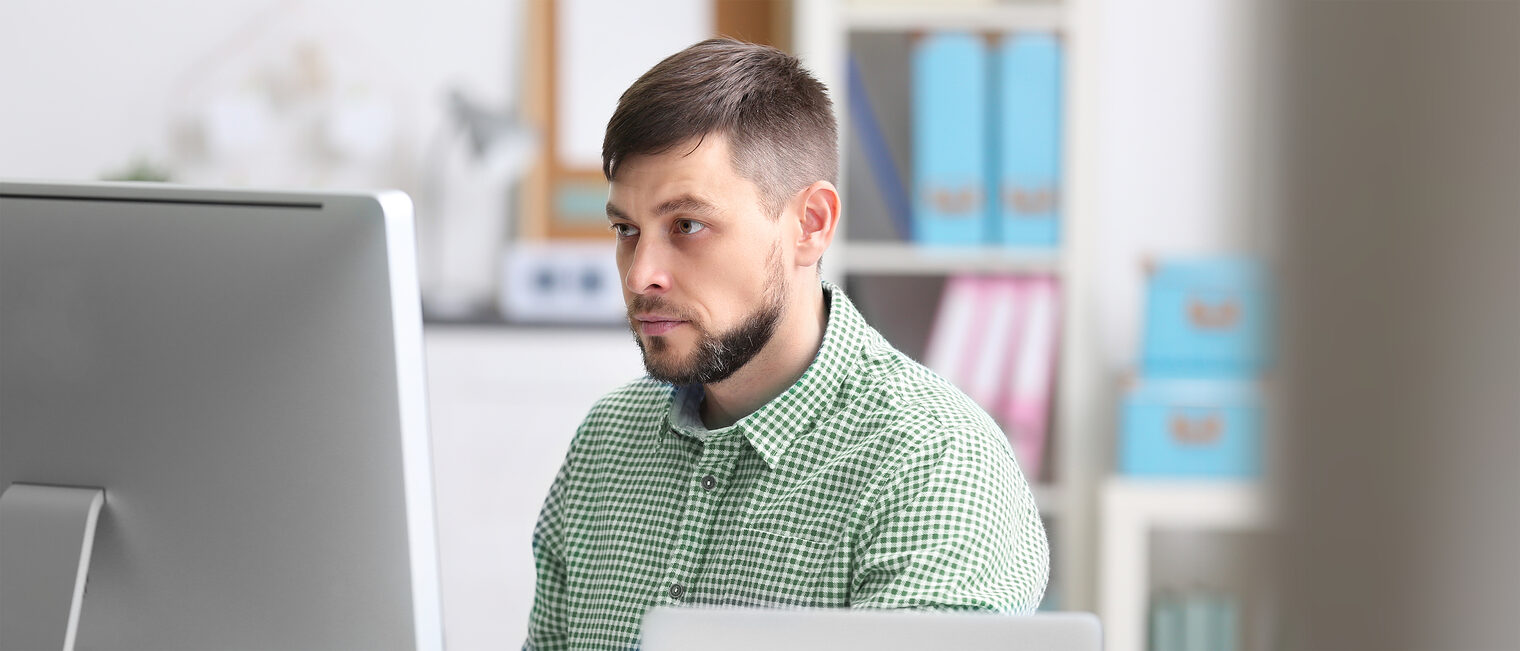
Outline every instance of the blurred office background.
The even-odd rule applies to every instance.
[[[643,372],[622,315],[599,168],[600,135],[620,91],[663,56],[716,33],[772,44],[799,55],[832,90],[842,127],[845,222],[825,270],[896,345],[960,383],[1003,422],[1051,530],[1054,571],[1046,608],[1099,612],[1109,649],[1520,649],[1520,357],[1520,3],[1215,0],[916,1],[912,0],[439,0],[428,3],[333,0],[148,1],[12,0],[0,5],[0,177],[316,188],[397,187],[417,201],[448,644],[459,649],[510,647],[522,639],[532,595],[531,531],[538,507],[579,420],[598,396]],[[968,186],[945,185],[959,163],[973,165]]]

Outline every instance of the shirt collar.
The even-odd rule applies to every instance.
[[[775,468],[786,451],[797,438],[812,431],[835,403],[844,383],[851,375],[868,327],[863,318],[842,291],[830,282],[823,281],[824,296],[829,308],[823,340],[813,361],[799,379],[784,392],[730,427],[710,432],[706,436],[720,436],[731,431],[741,432],[770,468]],[[706,438],[692,426],[700,426],[700,418],[691,418],[700,406],[701,387],[681,387],[673,392],[666,423],[676,432],[696,438]]]

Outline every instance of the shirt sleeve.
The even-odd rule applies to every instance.
[[[911,608],[1032,612],[1042,599],[1049,575],[1048,540],[1029,488],[1004,438],[996,432],[948,432],[932,434],[906,451],[882,481],[868,512],[853,565],[851,605],[858,608]]]
[[[522,647],[526,651],[545,651],[570,648],[567,614],[567,589],[564,558],[562,554],[565,533],[564,524],[568,488],[572,466],[572,456],[568,455],[552,483],[533,533],[533,551],[536,569],[535,597],[530,614],[527,639]]]

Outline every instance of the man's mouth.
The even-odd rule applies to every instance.
[[[687,323],[686,321],[657,315],[637,315],[634,320],[638,323],[640,333],[649,336],[657,336],[664,335]]]

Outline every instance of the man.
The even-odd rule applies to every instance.
[[[835,119],[825,88],[788,55],[771,48],[717,39],[699,43],[660,62],[625,91],[608,126],[603,147],[604,172],[611,185],[607,213],[615,234],[629,320],[649,374],[600,399],[579,429],[544,505],[534,537],[538,581],[526,648],[629,648],[638,643],[640,619],[656,604],[1032,610],[1041,598],[1048,576],[1048,543],[1036,508],[1004,435],[983,411],[950,384],[895,350],[864,321],[839,288],[819,280],[819,265],[840,220]]]

